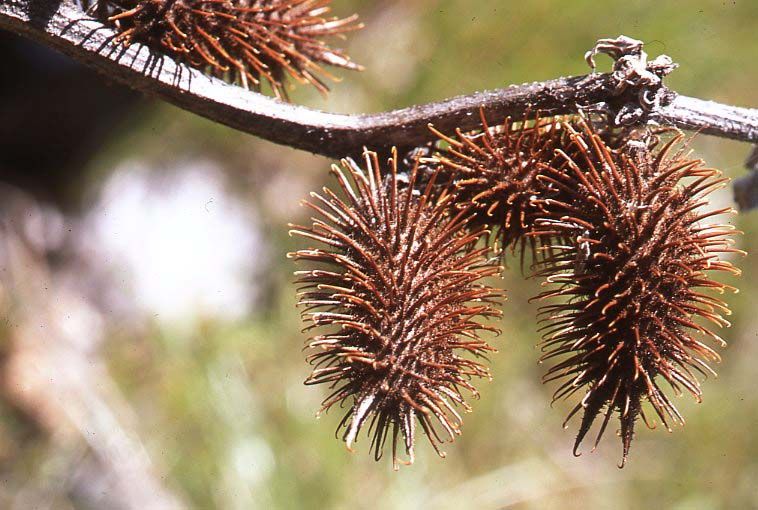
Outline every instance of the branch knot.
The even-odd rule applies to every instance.
[[[636,101],[624,104],[619,110],[615,119],[616,125],[629,125],[639,122],[646,114],[670,103],[676,96],[663,85],[663,78],[679,66],[668,55],[660,55],[649,62],[647,53],[643,49],[644,45],[642,41],[622,35],[614,39],[609,38],[599,39],[591,50],[585,53],[585,59],[594,73],[596,69],[595,56],[602,53],[610,56],[614,60],[612,75],[616,83],[613,95],[620,96],[630,90],[636,93]]]

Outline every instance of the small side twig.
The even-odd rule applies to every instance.
[[[758,145],[754,145],[751,152],[745,162],[745,167],[749,170],[748,174],[734,181],[733,185],[734,195],[734,199],[741,211],[747,211],[758,207]]]

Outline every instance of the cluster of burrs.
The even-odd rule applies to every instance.
[[[354,63],[340,50],[331,49],[322,39],[331,36],[342,37],[345,33],[361,28],[356,15],[341,19],[328,16],[331,0],[100,0],[99,10],[116,31],[116,41],[127,46],[137,41],[182,63],[204,70],[210,74],[258,91],[265,82],[279,99],[287,99],[287,77],[300,83],[312,85],[324,94],[329,90],[324,78],[337,79],[324,69],[324,64],[358,71],[362,67]]]
[[[594,70],[594,56],[603,52],[613,57],[617,95],[631,89],[638,97],[613,118],[599,119],[595,126],[583,116],[523,119],[489,127],[483,113],[480,131],[445,134],[431,128],[438,140],[433,156],[399,159],[395,151],[385,164],[376,153],[365,151],[362,164],[348,158],[332,168],[340,189],[336,193],[327,188],[304,204],[315,212],[311,225],[290,231],[320,245],[289,254],[308,268],[297,273],[299,304],[308,329],[317,333],[308,340],[313,371],[306,384],[326,384],[332,389],[322,408],[348,407],[338,427],[349,449],[365,427],[378,460],[390,435],[393,464],[413,461],[417,424],[441,456],[440,444],[461,433],[461,410],[470,411],[463,391],[477,395],[473,380],[490,376],[484,356],[494,350],[482,336],[500,333],[485,321],[498,316],[503,294],[487,282],[503,270],[503,254],[509,250],[531,259],[534,276],[542,278],[547,289],[533,299],[545,303],[541,310],[543,360],[553,364],[543,379],[560,383],[553,399],[580,398],[565,421],[582,412],[574,453],[599,417],[596,447],[612,417],[617,415],[625,463],[638,417],[652,428],[658,419],[666,427],[685,422],[663,386],[701,398],[699,377],[714,373],[708,363],[720,360],[709,343],[725,344],[709,327],[727,325],[728,306],[713,294],[736,289],[711,279],[713,272],[739,273],[723,256],[734,252],[731,226],[707,221],[730,210],[703,211],[710,193],[728,181],[689,154],[681,135],[634,127],[646,112],[661,105],[668,97],[661,80],[677,66],[666,55],[649,62],[640,42],[623,36],[600,41],[585,57]],[[287,77],[327,92],[325,64],[350,69],[361,69],[339,50],[330,49],[322,39],[361,28],[355,16],[342,19],[328,17],[330,0],[102,0],[97,9],[115,29],[118,44],[142,43],[181,62],[257,91],[266,82],[277,97],[287,99]]]
[[[684,390],[701,400],[700,378],[714,373],[709,364],[720,358],[709,344],[725,344],[708,326],[727,326],[728,306],[713,294],[736,289],[711,279],[714,272],[739,273],[723,256],[734,252],[731,226],[707,221],[729,209],[705,211],[708,194],[728,181],[690,155],[679,133],[604,128],[580,117],[523,120],[490,127],[483,117],[482,130],[472,133],[440,134],[435,154],[399,169],[396,154],[383,166],[375,153],[366,152],[363,165],[347,159],[333,169],[340,187],[336,193],[326,188],[305,204],[316,213],[311,227],[294,227],[292,232],[321,246],[290,254],[309,268],[297,273],[303,317],[319,333],[308,341],[314,370],[307,384],[327,383],[332,391],[323,404],[323,410],[339,405],[348,409],[338,428],[349,448],[366,427],[377,459],[381,456],[387,436],[391,436],[393,464],[398,466],[398,444],[413,461],[417,423],[440,455],[439,444],[459,434],[462,421],[458,409],[469,411],[462,389],[476,396],[473,379],[490,376],[480,357],[491,350],[481,333],[496,331],[483,320],[500,315],[496,307],[503,294],[488,285],[486,280],[502,271],[502,254],[510,249],[532,259],[534,275],[543,279],[546,290],[534,298],[541,301],[542,361],[553,363],[544,380],[560,382],[553,398],[578,400],[566,421],[582,411],[574,453],[593,425],[598,424],[596,447],[613,415],[618,418],[625,463],[638,417],[651,427],[685,422],[668,395],[666,385],[677,395]]]

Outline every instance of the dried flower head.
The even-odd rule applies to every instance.
[[[472,207],[476,213],[471,225],[490,227],[493,231],[496,249],[519,248],[523,259],[526,244],[530,243],[534,255],[538,238],[526,235],[531,229],[536,210],[533,205],[535,198],[552,196],[555,190],[537,179],[544,166],[555,159],[555,150],[568,144],[561,123],[555,119],[526,119],[520,122],[512,122],[512,118],[506,118],[502,125],[490,129],[481,111],[482,131],[474,133],[463,133],[458,129],[455,137],[449,137],[431,128],[439,138],[447,143],[448,147],[438,153],[433,160],[441,166],[442,181],[453,182],[457,192],[456,205],[462,208]]]
[[[613,414],[619,415],[624,465],[633,436],[635,422],[640,416],[651,429],[656,422],[645,415],[645,400],[669,431],[669,422],[684,424],[682,416],[660,386],[664,381],[679,395],[683,387],[699,401],[702,393],[696,374],[714,373],[706,362],[719,360],[718,354],[697,337],[705,336],[723,345],[724,341],[701,323],[729,326],[722,316],[730,313],[725,303],[702,290],[721,292],[734,288],[710,279],[710,271],[739,272],[719,255],[733,251],[730,226],[702,222],[729,209],[701,212],[709,193],[727,182],[714,170],[703,167],[700,160],[690,160],[684,149],[672,151],[680,136],[651,152],[642,147],[611,151],[585,123],[579,132],[566,125],[579,155],[565,156],[563,164],[545,171],[543,177],[562,190],[565,199],[538,199],[543,217],[535,222],[535,235],[560,237],[570,242],[553,246],[542,273],[555,288],[540,295],[539,299],[563,298],[563,302],[543,307],[545,325],[543,360],[558,358],[544,380],[562,380],[553,400],[569,397],[582,389],[586,392],[565,421],[583,409],[583,415],[574,447],[574,454],[598,415],[603,414],[595,448]]]
[[[382,174],[376,153],[365,152],[365,171],[349,159],[332,168],[345,198],[325,188],[322,194],[312,194],[313,201],[304,203],[318,214],[310,228],[294,227],[292,233],[322,244],[323,248],[302,250],[290,255],[296,260],[318,265],[297,273],[297,282],[303,285],[298,299],[306,322],[324,332],[309,339],[309,348],[317,351],[308,358],[315,367],[306,384],[329,384],[333,390],[323,404],[322,411],[343,403],[350,407],[338,427],[349,449],[366,422],[376,460],[381,457],[387,436],[391,430],[393,465],[397,468],[399,434],[410,464],[413,460],[417,420],[438,454],[443,432],[452,440],[460,431],[462,421],[456,407],[470,410],[462,395],[462,388],[478,395],[469,379],[490,376],[486,367],[472,358],[493,350],[479,335],[484,331],[497,331],[478,320],[501,315],[493,306],[500,300],[501,293],[481,283],[482,278],[497,274],[501,268],[484,258],[488,249],[473,246],[485,231],[467,229],[468,212],[464,210],[449,216],[449,193],[436,194],[433,177],[419,192],[417,165],[406,175],[398,174],[396,153],[390,161],[390,173]]]
[[[323,41],[324,37],[338,35],[360,28],[355,15],[344,19],[324,17],[329,13],[331,0],[110,0],[108,7],[112,14],[108,19],[118,29],[117,41],[129,45],[134,42],[139,42],[194,67],[205,69],[211,74],[231,81],[236,80],[246,87],[259,91],[264,80],[268,82],[277,97],[287,99],[286,82],[287,75],[301,83],[310,83],[324,94],[329,90],[323,77],[334,78],[319,64],[325,64],[355,70],[361,69],[339,50],[330,49]]]

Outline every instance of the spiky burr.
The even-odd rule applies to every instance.
[[[732,226],[708,223],[707,219],[730,210],[703,211],[708,195],[727,181],[714,170],[703,167],[702,161],[689,159],[685,149],[674,151],[679,136],[654,150],[637,144],[612,150],[584,123],[576,130],[567,124],[576,155],[562,154],[564,162],[545,171],[544,178],[560,189],[564,199],[537,199],[542,217],[535,222],[534,235],[569,240],[552,246],[552,255],[546,259],[541,273],[552,288],[538,296],[538,300],[562,301],[542,307],[545,322],[542,361],[554,361],[544,380],[562,380],[553,399],[567,398],[583,390],[584,396],[571,411],[566,421],[582,410],[583,414],[574,446],[574,454],[598,416],[603,415],[595,444],[596,448],[612,415],[618,415],[623,452],[621,467],[626,461],[638,416],[652,427],[655,421],[645,414],[646,402],[668,430],[670,423],[684,423],[684,419],[662,387],[664,381],[677,394],[686,389],[699,401],[702,393],[696,374],[714,374],[708,363],[719,361],[719,355],[702,340],[707,338],[721,345],[725,342],[705,325],[729,326],[723,315],[730,314],[726,304],[709,293],[735,289],[712,279],[712,272],[738,273],[731,263],[723,259],[723,254],[741,252],[732,246]]]
[[[391,434],[393,465],[397,468],[400,436],[409,463],[413,462],[417,422],[439,455],[443,432],[451,440],[460,433],[462,419],[456,407],[469,410],[461,390],[478,395],[471,378],[489,378],[488,368],[474,359],[494,350],[481,336],[484,331],[497,332],[481,320],[501,315],[495,307],[502,293],[482,283],[482,279],[499,273],[499,266],[486,258],[488,248],[474,246],[485,230],[467,228],[469,210],[450,212],[450,195],[434,186],[435,177],[420,187],[417,166],[399,175],[397,155],[390,159],[388,171],[383,170],[375,153],[366,152],[363,169],[350,159],[333,168],[342,196],[326,188],[305,204],[317,213],[310,227],[293,227],[292,233],[319,244],[323,247],[296,251],[290,257],[311,267],[296,273],[301,289],[299,300],[304,319],[321,332],[309,340],[310,362],[316,366],[305,384],[328,384],[333,390],[323,403],[322,411],[343,404],[349,408],[338,427],[349,450],[367,423],[375,458],[381,458],[387,436]]]
[[[114,25],[118,34],[116,40],[126,45],[138,42],[196,68],[204,69],[212,75],[240,83],[254,90],[260,90],[263,83],[267,81],[277,98],[287,99],[287,76],[302,84],[311,84],[324,94],[329,90],[324,77],[335,79],[323,68],[322,64],[356,70],[361,68],[340,51],[329,48],[322,39],[331,36],[339,36],[361,27],[356,16],[341,19],[328,16],[331,0],[110,0],[104,10],[110,13],[108,21]]]
[[[549,183],[538,179],[544,168],[555,159],[555,149],[569,147],[562,124],[558,119],[531,117],[516,122],[507,117],[500,126],[489,127],[483,112],[481,112],[482,128],[479,132],[463,133],[459,130],[451,137],[431,128],[447,146],[436,154],[431,162],[440,166],[441,181],[452,183],[456,192],[455,205],[460,208],[471,208],[475,213],[471,226],[485,226],[491,230],[495,249],[499,252],[509,247],[520,252],[523,267],[525,249],[528,244],[533,255],[538,255],[537,247],[543,239],[526,235],[531,231],[537,210],[534,206],[535,199],[554,196],[557,190]]]

